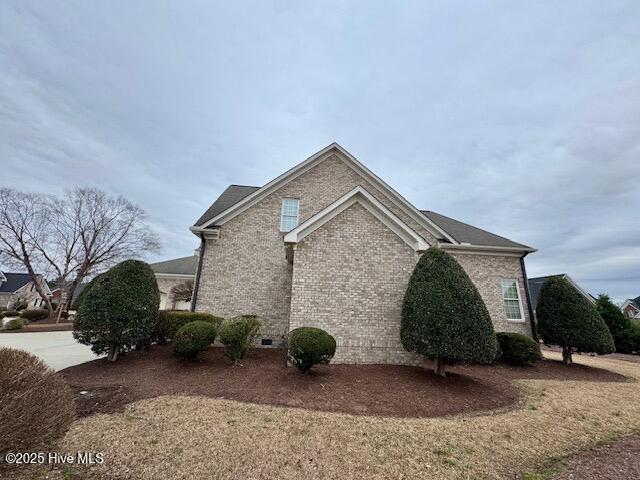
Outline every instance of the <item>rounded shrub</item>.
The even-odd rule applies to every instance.
[[[506,332],[500,332],[496,334],[500,351],[500,359],[505,362],[520,365],[524,365],[534,363],[542,358],[539,344],[529,336],[516,333]]]
[[[14,310],[8,310],[4,312],[5,317],[18,317],[22,314],[18,311]]]
[[[204,322],[199,319],[194,322],[190,322],[180,327],[173,338],[173,351],[182,357],[193,360],[197,357],[199,353],[210,345],[215,341],[217,332],[215,325],[210,322]]]
[[[7,330],[18,330],[22,328],[28,324],[28,320],[21,318],[16,318],[9,320],[6,324],[4,328]]]
[[[25,351],[9,348],[0,348],[0,390],[2,397],[0,404],[0,453],[7,451],[24,451],[39,447],[46,447],[65,433],[73,421],[74,407],[71,391],[62,378],[37,357]]]
[[[616,352],[629,354],[640,351],[640,327],[628,317],[611,301],[609,296],[605,294],[600,294],[596,302],[596,307],[600,315],[607,325],[613,338]]]
[[[494,362],[497,354],[497,342],[489,313],[477,289],[464,270],[454,258],[441,249],[432,247],[422,254],[411,275],[402,306],[401,339],[404,349],[434,359],[436,373],[445,376],[444,365],[448,363],[471,363],[489,364]]]
[[[184,325],[174,334],[173,343],[174,352],[180,356],[190,359],[195,359],[199,353],[214,342],[216,337],[217,331],[215,325],[209,322],[203,321],[194,321]]]
[[[158,336],[159,343],[162,343],[161,337],[166,340],[172,340],[177,331],[183,326],[191,322],[200,321],[211,323],[218,330],[224,319],[208,313],[198,312],[176,311],[165,311],[167,312],[159,316],[157,337]]]
[[[43,320],[48,318],[49,314],[48,310],[44,309],[34,309],[32,310],[25,310],[21,312],[20,317],[28,320],[32,322]]]
[[[28,303],[24,300],[17,300],[12,306],[11,310],[16,311],[20,311],[24,310],[28,308]]]
[[[252,341],[261,326],[260,322],[256,315],[243,315],[243,316],[228,320],[222,323],[219,333],[220,341],[226,348],[226,355],[237,363],[237,362],[245,358],[251,345]]]
[[[157,327],[157,321],[160,296],[154,273],[147,263],[135,260],[126,260],[95,278],[90,285],[85,288],[86,294],[79,306],[74,321],[74,338],[79,342],[91,346],[92,351],[97,354],[108,353],[109,361],[115,361],[121,351],[125,351],[150,344],[154,332]]]
[[[572,363],[572,355],[573,351],[603,354],[611,353],[615,350],[613,338],[607,326],[594,306],[566,280],[561,277],[552,277],[546,281],[540,292],[536,313],[538,324],[538,331],[540,336],[546,344],[552,344],[561,346],[563,350],[563,361],[567,364]]]
[[[290,332],[287,339],[287,353],[290,362],[301,371],[307,373],[315,364],[328,364],[335,354],[336,348],[336,342],[333,336],[320,328],[310,327],[299,327]]]

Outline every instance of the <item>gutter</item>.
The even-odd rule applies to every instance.
[[[202,262],[206,243],[203,232],[199,235],[201,239],[200,247],[198,265],[195,278],[193,295],[190,308],[190,312],[194,312],[196,306],[200,280],[202,267]]]
[[[539,338],[537,332],[537,328],[536,321],[532,307],[531,302],[528,281],[524,259],[528,253],[526,253],[520,258],[520,262],[522,271],[526,297],[531,329],[533,339],[539,342]]]

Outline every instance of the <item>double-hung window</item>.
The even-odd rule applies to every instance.
[[[299,199],[289,198],[284,198],[282,203],[281,220],[280,230],[283,232],[288,232],[293,229],[298,225],[299,217]]]
[[[507,320],[516,321],[524,321],[522,305],[518,283],[517,279],[501,279],[501,285],[502,293],[506,314]]]

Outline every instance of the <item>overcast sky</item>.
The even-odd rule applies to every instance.
[[[229,183],[261,185],[335,140],[418,207],[433,210],[540,249],[526,259],[529,277],[567,272],[591,293],[608,292],[617,300],[640,295],[640,1],[512,2],[382,2],[270,1],[251,2],[173,1],[5,1],[0,2],[0,184],[25,190],[58,193],[73,185],[97,186],[125,196],[144,207],[163,244],[163,253],[149,261],[187,255],[198,245],[188,228]]]

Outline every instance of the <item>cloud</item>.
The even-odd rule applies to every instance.
[[[202,2],[71,2],[55,5],[44,2],[7,1],[0,4],[0,182],[24,189],[56,193],[71,185],[97,185],[143,205],[164,242],[163,259],[188,254],[197,243],[187,228],[229,183],[261,185],[331,142],[338,141],[420,208],[435,210],[540,249],[526,260],[530,276],[567,272],[594,294],[604,290],[618,300],[640,294],[640,224],[637,213],[640,200],[640,6],[632,2],[564,2],[560,4],[517,4],[505,1],[444,3],[406,2],[391,7],[388,2],[327,2],[306,4],[282,0],[239,4]]]

